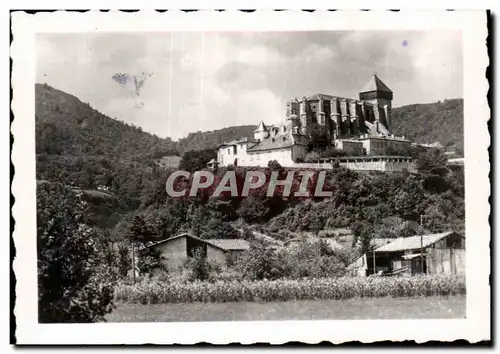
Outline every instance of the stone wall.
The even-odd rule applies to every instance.
[[[359,161],[339,162],[340,166],[350,169],[354,170],[363,171],[397,171],[401,172],[405,170],[412,173],[416,172],[416,168],[414,164],[410,161],[396,161],[398,160],[390,161],[392,160],[384,161],[364,161]],[[328,170],[332,169],[332,164],[329,162],[320,162],[316,163],[294,163],[290,165],[281,165],[285,167],[304,169],[319,169]]]

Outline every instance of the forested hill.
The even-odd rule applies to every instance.
[[[35,88],[37,153],[59,154],[79,156],[83,154],[97,156],[104,156],[108,158],[140,162],[150,158],[156,158],[168,154],[176,153],[176,143],[169,138],[164,139],[142,131],[140,127],[136,127],[108,117],[94,109],[88,104],[69,94],[46,85],[36,84]]]
[[[438,141],[446,148],[455,148],[457,153],[463,154],[463,99],[451,99],[436,103],[408,105],[393,109],[392,113],[393,131],[395,135],[403,135],[413,141],[421,143],[431,143]]]
[[[37,179],[58,182],[78,188],[93,190],[103,186],[112,193],[124,199],[126,204],[133,208],[138,206],[142,191],[156,172],[156,160],[165,155],[177,154],[176,143],[169,139],[164,139],[142,131],[140,127],[135,127],[108,117],[94,109],[88,104],[69,94],[46,85],[35,84],[36,126]]]
[[[187,137],[180,139],[178,143],[178,150],[182,152],[192,150],[200,150],[214,148],[222,142],[229,141],[245,137],[253,138],[253,135],[256,125],[245,125],[241,126],[234,126],[212,131],[190,133]]]

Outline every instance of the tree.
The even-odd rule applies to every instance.
[[[147,247],[140,252],[140,256],[138,259],[137,266],[139,269],[140,274],[148,274],[157,269],[161,270],[166,273],[168,270],[164,265],[165,258],[161,256],[161,252],[153,247]]]
[[[372,225],[358,221],[351,224],[350,228],[354,236],[353,243],[359,245],[361,254],[363,254],[371,250],[372,244],[371,246],[371,241],[373,237],[373,229]]]
[[[270,160],[268,163],[268,168],[272,170],[282,170],[282,167],[277,160]]]
[[[328,144],[328,136],[326,131],[326,127],[317,123],[311,123],[313,124],[309,124],[306,128],[306,134],[309,138],[310,144],[311,147],[315,148],[320,146],[324,146]]]
[[[398,194],[395,196],[394,203],[395,210],[402,219],[407,220],[418,221],[424,207],[423,202],[425,193],[421,181],[411,176],[408,177]]]
[[[442,168],[442,167],[446,166],[447,161],[447,157],[441,149],[432,148],[419,154],[416,162],[417,166],[417,170],[422,173],[429,173],[438,168]]]
[[[244,277],[255,280],[270,279],[276,279],[280,277],[282,273],[282,264],[278,259],[275,252],[272,249],[268,248],[262,243],[258,241],[250,242],[250,246],[249,250],[245,251],[238,261],[238,267]]]
[[[264,221],[269,209],[264,198],[258,196],[250,195],[242,201],[238,210],[238,215],[243,218],[246,222],[251,223],[260,222]]]
[[[193,172],[201,170],[206,168],[206,165],[212,158],[217,159],[217,152],[213,149],[206,149],[204,150],[194,150],[185,152],[180,163],[179,168],[186,171]]]
[[[113,288],[117,274],[113,274],[113,268],[108,268],[105,253],[99,251],[99,236],[97,230],[89,227],[81,222],[83,211],[85,207],[80,195],[74,195],[70,189],[58,184],[44,184],[37,187],[37,244],[38,266],[39,314],[39,321],[46,323],[69,322],[96,322],[104,319],[104,316],[112,310]]]

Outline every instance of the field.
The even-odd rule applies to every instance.
[[[425,297],[397,298],[369,298],[342,300],[311,300],[276,302],[265,302],[191,303],[159,304],[151,304],[147,305],[127,303],[118,303],[114,312],[107,316],[107,322],[164,322],[187,321],[243,321],[266,320],[314,320],[337,319],[409,319],[452,318],[465,318],[466,298],[464,294],[444,297],[437,296]]]
[[[332,278],[286,279],[254,281],[240,280],[219,280],[211,282],[150,281],[146,279],[136,285],[120,283],[115,290],[115,300],[119,302],[149,304],[191,303],[202,302],[279,302],[309,300],[344,300],[360,298],[381,298],[390,297],[397,298],[463,295],[466,293],[464,276],[430,276],[400,277],[354,277]]]

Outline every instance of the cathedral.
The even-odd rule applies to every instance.
[[[295,98],[286,104],[286,118],[283,124],[275,126],[267,126],[264,122],[260,122],[252,138],[246,138],[220,144],[218,150],[218,164],[222,166],[232,165],[245,166],[267,166],[268,161],[276,160],[283,166],[292,167],[303,160],[310,148],[311,138],[313,134],[319,135],[327,146],[332,146],[358,156],[370,156],[387,155],[389,151],[395,153],[410,146],[411,142],[402,137],[395,137],[391,133],[391,107],[393,96],[393,92],[376,74],[371,79],[359,93],[359,98],[346,98],[333,95],[318,93],[300,100]]]

